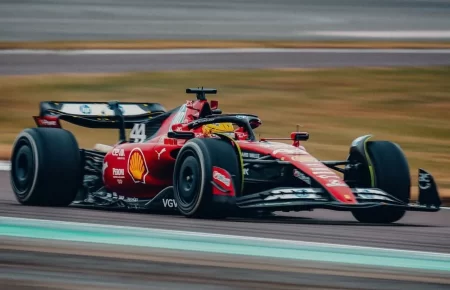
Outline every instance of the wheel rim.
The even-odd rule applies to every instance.
[[[181,179],[181,184],[184,192],[185,191],[190,191],[193,187],[195,181],[194,180],[195,177],[193,171],[191,167],[187,167],[182,174]]]
[[[25,195],[32,185],[34,176],[34,159],[32,150],[29,145],[24,139],[18,145],[12,160],[11,165],[11,175],[16,194],[21,197]]]
[[[26,181],[30,171],[28,167],[30,162],[28,159],[30,159],[24,154],[20,154],[17,159],[17,166],[16,175],[19,181],[24,182],[22,181]]]
[[[198,196],[198,190],[200,179],[199,165],[196,159],[192,156],[188,156],[185,160],[181,166],[180,171],[178,178],[178,190],[181,203],[180,205],[183,206],[190,207],[194,205]]]

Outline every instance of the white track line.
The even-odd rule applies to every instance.
[[[403,39],[416,39],[418,38],[423,39],[450,38],[450,30],[433,30],[425,31],[427,30],[419,31],[413,31],[408,31],[314,31],[306,33],[312,35],[328,36],[349,37],[364,38],[368,38]]]
[[[403,54],[407,53],[420,54],[450,54],[450,49],[294,49],[272,48],[227,48],[223,49],[95,49],[77,50],[34,50],[22,49],[0,50],[0,55],[7,55],[16,54],[20,55],[45,54],[68,55],[112,55],[116,54],[139,55],[167,55],[190,54],[218,54],[231,53],[235,54],[240,53],[367,53],[390,54]]]
[[[199,237],[217,238],[218,240],[229,239],[257,242],[265,242],[285,244],[289,245],[306,246],[331,247],[341,249],[366,250],[374,250],[382,252],[387,252],[426,255],[433,255],[442,258],[450,258],[450,254],[447,253],[428,251],[406,250],[400,249],[363,246],[315,242],[311,242],[295,240],[268,238],[248,236],[243,236],[224,234],[218,234],[202,232],[193,232],[189,231],[148,228],[100,224],[91,223],[75,222],[62,221],[38,219],[21,218],[15,217],[6,217],[0,216],[0,222],[14,223],[17,225],[28,225],[32,224],[47,227],[53,227],[55,226],[64,228],[71,227],[77,227],[91,229],[101,229],[106,230],[110,229],[125,230],[130,230],[135,233],[164,234],[172,235],[176,237],[188,236]]]
[[[10,171],[10,168],[11,166],[9,161],[0,161],[0,171]]]

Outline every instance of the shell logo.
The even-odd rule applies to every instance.
[[[135,183],[141,183],[145,184],[145,177],[148,175],[149,171],[146,163],[144,155],[141,149],[139,148],[134,148],[131,152],[129,156],[128,163],[128,172]]]

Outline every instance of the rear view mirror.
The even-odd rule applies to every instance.
[[[309,138],[309,133],[307,132],[292,132],[290,136],[292,141],[307,141]]]

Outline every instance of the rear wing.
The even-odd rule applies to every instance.
[[[71,123],[77,125],[90,128],[107,128],[116,129],[121,127],[122,118],[126,129],[132,128],[135,123],[143,122],[156,116],[163,114],[167,111],[161,104],[157,103],[109,102],[67,102],[45,101],[40,103],[40,111],[38,116],[33,117],[38,127],[54,127],[61,128],[59,120],[63,120]],[[112,103],[118,104],[121,114],[117,114],[111,106]]]

